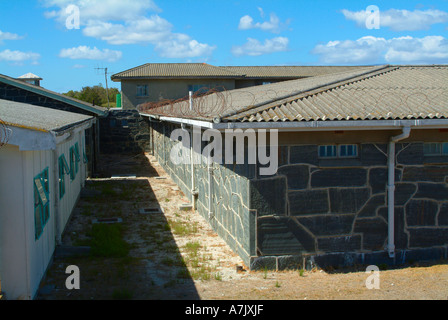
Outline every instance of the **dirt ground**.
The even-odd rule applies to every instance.
[[[101,257],[90,255],[81,255],[65,257],[56,256],[42,284],[38,299],[43,300],[145,300],[182,300],[357,300],[448,300],[448,265],[445,260],[430,264],[415,264],[405,267],[380,271],[377,278],[379,287],[368,290],[366,282],[372,274],[366,274],[365,269],[351,270],[325,270],[315,269],[307,271],[248,271],[242,261],[210,227],[198,213],[191,210],[181,210],[180,206],[189,202],[152,155],[140,155],[132,157],[116,157],[110,156],[102,158],[104,178],[87,180],[82,196],[64,233],[63,246],[81,246],[89,241],[92,223],[96,221],[105,222],[113,218],[123,227],[123,238],[129,245],[129,254],[118,257]],[[65,269],[70,265],[77,265],[80,271],[80,290],[67,290],[65,283],[68,276]],[[153,208],[151,212],[141,210],[146,208]]]

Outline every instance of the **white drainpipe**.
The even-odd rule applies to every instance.
[[[391,137],[388,148],[388,244],[386,249],[388,252],[390,258],[396,257],[395,256],[394,231],[394,222],[395,218],[394,213],[394,202],[395,184],[395,143],[409,137],[411,129],[410,127],[403,127],[403,132],[399,135]]]

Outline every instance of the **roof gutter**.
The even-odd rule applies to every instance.
[[[423,119],[401,120],[349,120],[315,121],[293,121],[283,122],[279,121],[263,122],[227,122],[221,123],[218,118],[213,121],[163,116],[140,113],[141,116],[145,116],[157,121],[163,121],[180,124],[192,125],[208,129],[222,130],[231,129],[275,129],[279,131],[320,131],[349,130],[397,130],[397,128],[410,127],[418,127],[428,129],[448,128],[448,119]]]

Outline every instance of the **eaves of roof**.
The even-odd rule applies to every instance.
[[[137,67],[126,70],[111,76],[112,81],[118,82],[122,80],[145,79],[235,79],[244,78],[245,75],[223,68],[203,63],[158,63],[156,64],[148,63]]]
[[[91,105],[79,100],[57,93],[49,90],[42,87],[31,84],[18,80],[12,78],[5,75],[0,75],[0,82],[31,92],[65,103],[72,106],[92,113],[98,116],[106,116],[109,111],[105,108]]]

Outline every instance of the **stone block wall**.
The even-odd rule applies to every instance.
[[[255,213],[249,209],[249,180],[246,176],[248,166],[221,165],[214,163],[209,167],[206,163],[193,165],[194,176],[191,172],[192,168],[191,164],[174,164],[170,159],[170,154],[174,145],[178,143],[170,139],[172,130],[180,128],[175,126],[164,123],[151,122],[154,140],[154,154],[166,171],[188,198],[195,202],[196,209],[209,223],[218,234],[243,260],[248,266],[250,262],[250,257],[255,255]],[[194,199],[192,190],[197,190],[197,197]],[[210,197],[212,206],[208,206]]]
[[[100,149],[101,153],[110,154],[136,154],[150,151],[151,138],[147,121],[139,114],[137,110],[123,110],[119,109],[115,110],[111,109],[106,117],[100,118]]]
[[[438,259],[447,257],[448,236],[448,189],[446,178],[448,174],[448,157],[425,157],[423,151],[423,143],[397,143],[396,155],[395,226],[395,243],[397,254],[395,259],[390,259],[384,250],[388,240],[387,181],[388,177],[387,158],[387,145],[360,144],[359,158],[349,159],[318,159],[318,145],[282,146],[282,164],[275,176],[251,180],[251,208],[257,212],[257,256],[252,259],[252,268],[276,265],[281,267],[299,261],[306,257],[321,265],[348,264],[362,264],[380,262],[391,264],[402,263],[406,260],[432,257]]]
[[[399,264],[411,261],[446,259],[448,244],[448,157],[426,157],[423,152],[423,142],[401,143],[396,144],[395,236],[396,258],[390,258],[385,250],[388,239],[387,176],[387,144],[364,143],[359,145],[359,157],[347,159],[320,159],[318,155],[318,145],[288,145],[279,147],[279,168],[274,176],[258,176],[255,165],[211,165],[211,172],[206,164],[194,165],[194,175],[191,174],[191,165],[175,165],[170,160],[170,152],[176,142],[170,140],[171,131],[178,127],[161,122],[151,122],[154,140],[154,153],[163,167],[189,198],[193,199],[192,187],[197,191],[196,208],[217,232],[251,269],[270,268],[276,269],[299,268],[304,263],[322,266],[365,264]],[[212,206],[208,207],[210,195]]]

